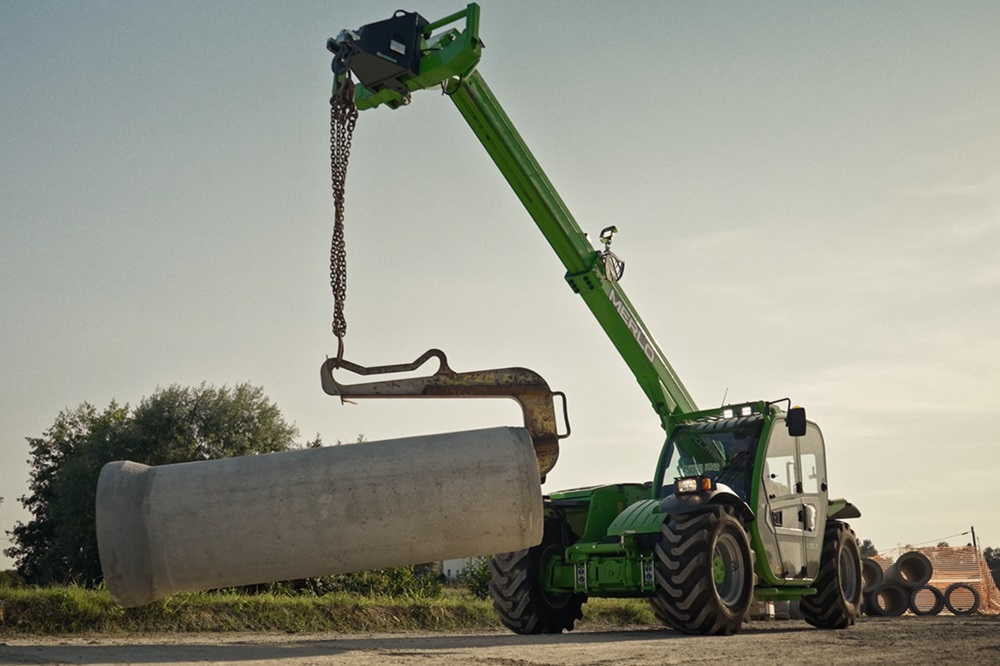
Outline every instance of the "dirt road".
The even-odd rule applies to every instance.
[[[1000,618],[979,616],[964,618],[942,616],[868,619],[846,631],[817,631],[800,622],[759,622],[746,626],[736,637],[689,637],[664,629],[641,629],[606,632],[575,632],[552,636],[526,637],[503,633],[446,634],[342,634],[284,635],[233,634],[106,637],[24,638],[0,637],[0,664],[199,664],[294,666],[334,664],[422,664],[481,664],[486,666],[602,664],[607,665],[713,664],[722,663],[761,665],[810,663],[825,666],[845,664],[1000,664]]]

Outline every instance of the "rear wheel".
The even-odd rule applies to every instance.
[[[715,507],[710,510],[693,514],[671,515],[664,523],[656,550],[656,568],[657,591],[653,607],[658,618],[666,624],[685,633],[712,635],[732,634],[738,631],[751,603],[753,582],[752,558],[747,534],[742,524],[724,507]]]
[[[801,600],[800,609],[806,622],[818,628],[835,629],[847,628],[855,623],[861,612],[863,583],[860,550],[854,533],[847,524],[832,520],[827,522],[819,572],[814,584],[817,593]]]
[[[582,606],[586,599],[584,594],[554,594],[545,591],[543,583],[546,563],[561,556],[567,546],[578,539],[556,519],[546,520],[542,543],[532,548],[514,552],[494,555],[490,562],[492,580],[489,586],[494,606],[503,625],[518,634],[560,633],[564,630],[572,630],[576,620],[582,618]]]

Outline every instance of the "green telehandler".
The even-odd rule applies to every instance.
[[[358,111],[385,105],[395,110],[408,104],[414,91],[436,87],[448,95],[503,174],[566,269],[566,281],[587,305],[635,376],[667,435],[651,483],[624,483],[549,493],[544,496],[545,522],[542,542],[527,550],[493,555],[491,593],[503,625],[520,634],[556,633],[573,628],[588,597],[646,597],[663,624],[690,634],[721,635],[737,633],[755,601],[797,601],[804,620],[815,627],[837,629],[853,625],[860,614],[862,587],[860,550],[854,533],[843,519],[860,517],[858,509],[846,500],[829,498],[824,440],[819,427],[786,397],[699,410],[621,288],[624,263],[610,250],[616,228],[610,225],[600,233],[601,249],[595,249],[574,219],[477,70],[483,45],[479,37],[479,7],[475,4],[433,23],[414,12],[397,11],[394,17],[341,33],[326,44],[334,56],[334,112],[349,135]],[[339,393],[332,371],[348,365],[340,353],[323,365],[324,389]],[[550,438],[547,459],[539,459],[542,477],[554,462]]]

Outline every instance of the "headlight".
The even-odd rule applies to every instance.
[[[674,486],[675,492],[679,494],[696,492],[698,488],[697,477],[690,477],[688,478],[684,478],[676,479]]]
[[[674,488],[676,494],[684,494],[693,493],[701,491],[709,491],[714,489],[714,482],[708,477],[685,477],[675,479]]]

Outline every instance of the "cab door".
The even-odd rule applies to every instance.
[[[777,580],[812,580],[818,573],[828,504],[824,444],[821,432],[814,423],[807,423],[806,434],[800,437],[789,436],[784,417],[775,417],[768,436],[758,495],[757,514],[760,526],[759,530],[770,570]]]

